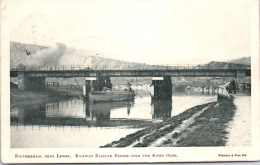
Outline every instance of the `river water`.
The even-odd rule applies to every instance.
[[[68,147],[73,148],[98,147],[119,139],[140,129],[148,126],[153,123],[160,122],[166,119],[179,114],[187,109],[197,105],[215,101],[217,97],[214,95],[189,95],[185,94],[173,95],[171,100],[152,100],[149,94],[141,94],[142,98],[137,96],[134,101],[130,101],[103,103],[90,103],[80,99],[70,99],[58,102],[49,102],[39,105],[22,105],[18,107],[12,107],[11,112],[11,147],[16,148],[56,148],[58,147],[63,148]]]

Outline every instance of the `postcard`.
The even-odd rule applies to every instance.
[[[1,5],[1,156],[3,163],[140,163],[242,161],[259,161],[260,145],[259,62],[259,2],[255,0],[148,0],[53,0],[2,0]]]

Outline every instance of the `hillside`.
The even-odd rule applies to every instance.
[[[228,62],[222,62],[212,61],[207,64],[201,66],[201,68],[209,68],[207,67],[212,68],[221,68],[225,69],[223,68],[227,69],[232,68],[236,67],[235,68],[239,67],[246,68],[250,67],[250,65],[241,64]]]
[[[41,51],[48,48],[47,47],[35,45],[29,44],[23,44],[15,42],[10,42],[10,62],[12,66],[18,66],[19,64],[26,65],[27,65],[28,62],[30,58],[30,56],[34,56],[36,54],[40,51]]]
[[[226,62],[228,62],[238,64],[251,65],[251,57],[243,57],[242,58],[234,59]]]
[[[16,42],[11,42],[10,45],[11,65],[14,66],[24,65],[29,66],[38,66],[71,65],[83,65],[88,66],[92,68],[99,69],[107,68],[122,69],[126,69],[130,67],[135,68],[139,68],[143,66],[143,63],[127,62],[122,61],[103,57],[90,55],[94,53],[81,50],[77,50],[72,48],[66,47],[67,46],[58,42],[55,47],[51,48],[35,45],[18,43]],[[148,66],[150,65],[145,65]]]
[[[24,65],[29,66],[37,66],[58,65],[89,65],[90,61],[91,61],[91,57],[82,57],[81,54],[85,52],[77,51],[71,48],[67,48],[64,44],[58,43],[57,43],[55,47],[50,48],[42,46],[28,44],[24,44],[15,42],[11,42],[10,44],[10,48],[11,64],[14,66]]]
[[[11,65],[14,66],[24,65],[29,66],[35,66],[68,65],[85,65],[97,69],[109,68],[116,69],[125,69],[132,68],[136,69],[145,67],[148,68],[152,68],[153,66],[148,64],[132,62],[127,62],[120,60],[113,59],[96,56],[92,55],[96,53],[85,51],[87,50],[81,50],[70,48],[63,44],[57,43],[55,47],[49,48],[48,47],[29,44],[18,43],[16,42],[10,42]],[[199,66],[197,67],[203,67],[208,66],[212,67],[217,66],[222,66],[226,68],[234,66],[237,64],[251,65],[250,64],[251,57],[245,57],[241,58],[223,62],[219,62],[213,61],[207,64]],[[159,68],[163,68],[163,66],[159,66]]]

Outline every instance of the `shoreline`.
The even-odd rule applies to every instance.
[[[241,127],[238,124],[232,125],[237,115],[245,110],[239,111],[238,102],[243,102],[243,100],[239,100],[240,95],[237,97],[230,96],[232,98],[215,101],[204,104],[199,104],[193,107],[187,109],[181,113],[166,120],[159,123],[155,123],[149,126],[128,135],[126,134],[115,140],[118,141],[107,141],[108,144],[101,144],[104,146],[98,146],[101,148],[131,147],[189,147],[212,146],[227,146],[230,142],[230,130]],[[51,89],[44,92],[20,91],[12,91],[12,99],[16,99],[11,106],[13,106],[26,103],[26,105],[40,104],[49,101],[59,101],[79,97],[79,91],[75,91],[63,90],[61,95],[61,91]],[[248,120],[239,117],[238,121],[243,122]]]
[[[99,147],[102,148],[133,147],[185,147],[208,146],[225,146],[228,138],[227,126],[230,121],[232,121],[236,110],[234,103],[234,97],[231,98],[214,102],[207,103],[190,108],[180,114],[160,123],[153,124],[152,126],[145,128],[134,133],[126,136],[117,141],[114,141],[106,145]]]
[[[226,145],[229,146],[250,146],[251,144],[251,97],[243,96],[244,95],[237,97],[236,97],[234,101],[235,106],[236,104],[237,109],[233,120],[229,123],[228,128],[228,133],[229,131],[228,138],[229,140]]]
[[[81,95],[80,91],[67,89],[69,90],[63,89],[47,89],[44,91],[27,91],[11,90],[10,93],[11,108],[12,106],[21,105],[27,105],[38,104],[42,104],[46,102],[53,101],[60,101],[72,98],[80,98],[81,96]]]

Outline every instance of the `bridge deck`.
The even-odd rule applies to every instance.
[[[94,77],[98,76],[121,77],[148,77],[165,76],[169,76],[173,77],[177,76],[192,77],[233,77],[237,76],[237,71],[245,71],[250,72],[251,68],[247,66],[242,65],[230,66],[210,66],[205,65],[201,66],[197,65],[186,65],[178,66],[180,65],[170,66],[159,66],[147,65],[149,66],[143,65],[145,66],[131,67],[127,66],[123,68],[116,68],[118,67],[110,68],[106,67],[98,68],[91,68],[87,66],[33,66],[11,67],[10,70],[10,77],[17,77],[19,73],[23,73],[31,77]]]

